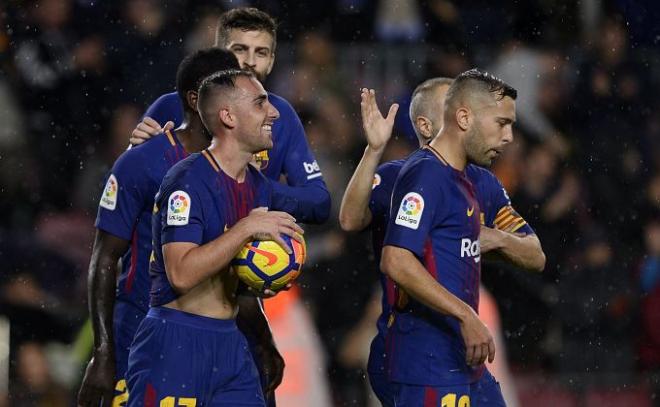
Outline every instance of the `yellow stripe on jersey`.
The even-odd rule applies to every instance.
[[[495,219],[494,224],[496,229],[512,233],[519,229],[527,223],[515,210],[512,206],[508,205],[500,209]]]

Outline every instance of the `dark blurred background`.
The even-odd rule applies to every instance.
[[[432,76],[453,76],[474,66],[489,69],[519,90],[515,142],[493,168],[519,211],[537,231],[548,259],[544,274],[534,275],[501,266],[484,266],[483,282],[496,299],[516,397],[510,405],[595,406],[660,406],[660,23],[660,3],[649,0],[518,0],[410,0],[260,1],[54,0],[0,2],[0,352],[0,406],[71,406],[91,344],[86,307],[86,281],[96,209],[104,175],[126,145],[145,108],[160,94],[173,91],[176,67],[186,53],[212,44],[218,14],[231,7],[253,5],[272,14],[280,21],[276,65],[265,87],[287,98],[297,108],[333,198],[333,216],[325,226],[308,228],[310,257],[300,283],[305,306],[315,324],[326,369],[321,375],[333,406],[363,406],[374,402],[364,378],[364,367],[378,283],[366,233],[347,236],[338,228],[337,215],[342,193],[365,145],[359,117],[359,87],[375,87],[383,112],[394,101],[403,104],[386,159],[399,158],[413,150],[415,140],[407,114],[408,97],[417,84]]]

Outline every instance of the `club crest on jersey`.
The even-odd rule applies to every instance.
[[[189,195],[183,191],[174,191],[169,197],[168,201],[167,224],[173,226],[178,226],[187,225],[189,221],[189,217],[191,202]]]
[[[381,184],[382,180],[380,175],[376,173],[372,182],[372,190],[379,186]]]
[[[262,170],[266,169],[269,163],[269,157],[268,150],[264,150],[254,154],[253,157],[259,169]]]
[[[410,228],[415,230],[418,229],[421,218],[424,208],[424,199],[420,194],[413,192],[409,192],[403,198],[396,217],[395,224]]]
[[[116,208],[117,200],[117,196],[119,187],[118,182],[114,174],[111,174],[107,181],[106,185],[103,192],[100,202],[100,206],[104,208],[109,210],[113,210]]]

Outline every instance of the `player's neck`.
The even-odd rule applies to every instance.
[[[463,171],[467,164],[467,158],[463,148],[460,143],[460,140],[453,134],[442,132],[432,140],[429,144],[430,147],[440,154],[446,163],[456,170]]]
[[[208,147],[210,142],[208,133],[202,122],[197,118],[189,119],[187,116],[183,123],[177,130],[177,137],[184,148],[189,153],[196,153]]]
[[[247,166],[253,158],[253,154],[241,150],[238,144],[232,139],[226,137],[214,136],[210,146],[208,150],[213,156],[224,173],[238,182],[244,182]]]

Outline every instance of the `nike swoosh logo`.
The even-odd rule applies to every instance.
[[[270,266],[276,263],[278,259],[276,255],[272,253],[256,248],[252,246],[248,246],[248,250],[249,250],[255,253],[263,256],[267,258],[268,260],[267,266]]]
[[[470,217],[473,215],[474,211],[474,207],[470,208],[468,208],[467,211],[467,216]]]

